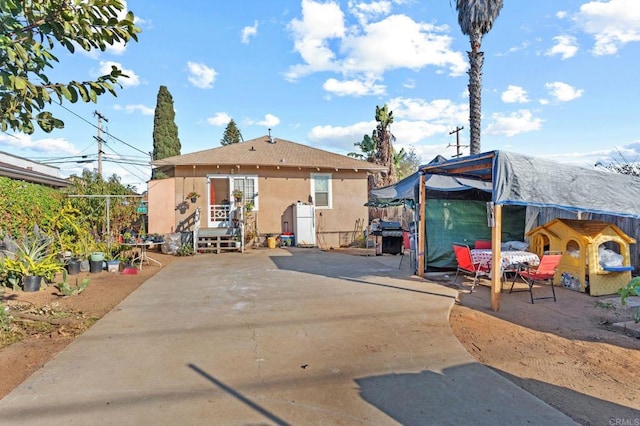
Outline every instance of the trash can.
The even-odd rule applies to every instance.
[[[269,249],[274,249],[276,246],[276,238],[274,237],[267,237],[267,244]]]

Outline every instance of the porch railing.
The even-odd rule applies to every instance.
[[[210,205],[210,214],[211,222],[217,223],[221,222],[230,223],[231,217],[230,219],[231,207],[228,203],[223,205]]]

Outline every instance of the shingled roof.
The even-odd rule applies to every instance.
[[[153,161],[152,165],[158,167],[189,165],[237,165],[244,166],[249,165],[290,167],[347,169],[376,171],[385,170],[384,166],[334,153],[278,138],[271,138],[266,134],[265,136],[243,142]]]

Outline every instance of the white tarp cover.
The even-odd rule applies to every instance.
[[[640,177],[626,175],[604,170],[591,169],[503,151],[495,151],[493,170],[493,201],[497,204],[529,205],[543,207],[555,207],[571,210],[640,218]]]

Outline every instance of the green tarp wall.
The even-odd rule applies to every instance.
[[[427,247],[426,266],[428,270],[437,269],[455,269],[457,265],[452,249],[452,242],[467,243],[472,249],[475,240],[491,240],[491,228],[487,227],[486,201],[429,199],[426,203],[426,241]],[[526,214],[526,207],[509,205],[503,206],[502,219],[502,242],[511,241],[523,241],[524,237]]]

